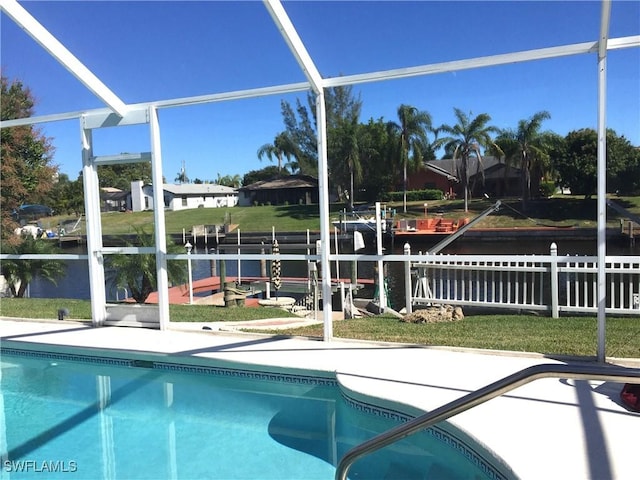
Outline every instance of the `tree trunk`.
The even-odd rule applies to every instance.
[[[24,298],[25,293],[28,285],[28,282],[23,279],[21,279],[19,287],[15,295],[18,298]]]
[[[528,208],[529,190],[530,184],[528,159],[525,151],[522,155],[521,170],[521,184],[522,206],[522,211],[526,212]]]

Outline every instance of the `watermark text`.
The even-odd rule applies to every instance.
[[[2,460],[2,467],[3,471],[11,473],[75,473],[78,469],[77,462],[73,460],[64,461],[60,460],[34,460],[27,459],[23,460]]]

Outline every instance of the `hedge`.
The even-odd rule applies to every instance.
[[[407,201],[439,200],[443,199],[444,195],[442,191],[438,189],[426,189],[424,190],[417,190],[407,191]],[[396,202],[403,201],[404,196],[403,192],[385,192],[382,196],[382,201],[391,202]]]

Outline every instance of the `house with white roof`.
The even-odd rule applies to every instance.
[[[237,189],[230,187],[214,184],[163,184],[163,208],[174,211],[197,208],[208,208],[231,207],[238,205],[238,194]],[[153,188],[151,184],[146,184],[142,181],[132,181],[131,186],[131,211],[139,211],[150,210],[154,208]]]

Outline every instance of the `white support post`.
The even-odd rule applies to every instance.
[[[337,227],[334,226],[334,240],[335,254],[338,255],[339,253],[338,235],[338,231]],[[340,281],[340,275],[339,260],[336,260],[335,264],[336,266],[336,282],[339,283]]]
[[[412,313],[412,298],[411,291],[412,293],[411,274],[411,261],[407,260],[405,263],[405,305],[406,313],[408,314]],[[411,255],[411,248],[409,243],[405,243],[403,250],[404,255]]]
[[[319,186],[321,230],[321,245],[328,248],[321,248],[322,293],[323,309],[324,335],[323,337],[325,341],[330,341],[333,337],[332,310],[332,301],[331,280],[329,258],[330,246],[329,208],[328,177],[328,168],[326,143],[327,139],[326,133],[326,110],[324,92],[320,91],[317,95],[316,102],[318,133],[319,175]]]
[[[559,318],[559,293],[558,289],[559,283],[558,274],[557,251],[558,253],[557,245],[555,242],[551,244],[550,250],[550,254],[552,258],[550,268],[551,296],[551,304],[552,318]]]
[[[81,138],[83,170],[83,183],[85,207],[86,229],[90,289],[91,293],[91,300],[92,323],[93,327],[103,325],[106,319],[106,301],[105,280],[102,249],[102,238],[99,187],[97,168],[93,161],[93,153],[92,130],[81,128]]]
[[[240,285],[242,280],[241,279],[241,261],[238,257],[237,264],[237,285]],[[241,239],[240,228],[238,228],[237,231],[237,252],[239,256],[241,253]]]
[[[387,306],[387,302],[384,275],[384,264],[382,260],[377,261],[378,270],[377,274],[379,295],[380,309],[383,313]],[[376,202],[375,214],[376,222],[376,233],[377,255],[382,255],[383,253],[382,239],[381,218],[380,202]]]
[[[607,46],[611,5],[610,0],[602,0],[600,35],[598,45],[598,135],[597,162],[597,226],[598,232],[597,236],[598,248],[597,287],[598,300],[597,323],[598,327],[597,344],[597,362],[605,363],[606,357],[605,353],[606,337],[606,203],[606,102]]]
[[[164,216],[164,202],[161,147],[158,112],[155,107],[149,107],[150,131],[152,162],[153,201],[156,257],[157,282],[160,330],[167,330],[170,320],[168,292],[169,285],[168,284],[167,261],[166,256],[167,251],[165,217]]]

